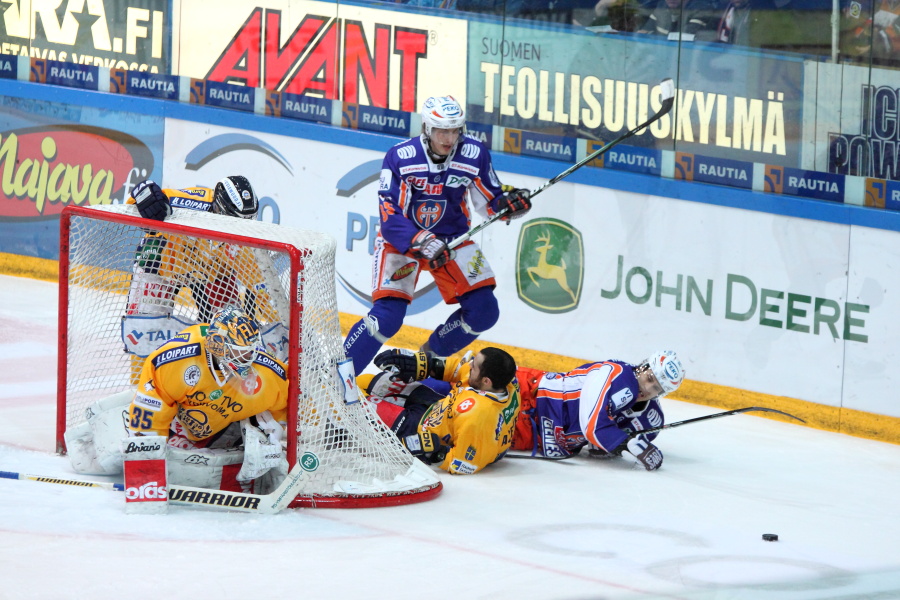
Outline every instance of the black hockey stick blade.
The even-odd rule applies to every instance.
[[[520,454],[508,453],[504,455],[504,458],[523,459],[548,460],[553,461],[557,461],[566,460],[572,458],[577,455],[573,454],[558,457],[544,456],[537,454],[534,455],[530,454]]]
[[[531,192],[530,197],[532,198],[597,158],[619,143],[632,136],[661,118],[670,111],[673,105],[675,96],[675,87],[672,78],[666,78],[659,83],[661,98],[661,107],[658,112],[644,122],[608,143],[552,178]],[[448,245],[449,249],[454,249],[472,237],[477,233],[506,215],[508,209],[504,209],[478,225],[472,228],[466,233],[451,241]]]
[[[768,412],[780,414],[799,421],[805,424],[805,420],[785,412],[779,410],[763,407],[744,407],[746,408],[737,409],[690,419],[639,431],[631,432],[631,437],[642,434],[651,433],[692,423],[748,412]]]

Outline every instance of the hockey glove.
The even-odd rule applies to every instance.
[[[436,434],[427,432],[406,436],[401,440],[409,452],[414,456],[426,464],[438,464],[443,462],[450,447],[441,444],[441,440]]]
[[[384,370],[374,376],[366,390],[367,395],[380,399],[383,399],[401,394],[408,384],[399,378],[399,369],[391,364]]]
[[[532,203],[530,199],[531,191],[524,189],[515,189],[503,195],[496,198],[492,201],[492,210],[496,213],[501,211],[507,209],[506,214],[501,219],[506,221],[524,216],[532,207]]]
[[[397,370],[396,378],[405,382],[420,381],[430,376],[439,379],[443,379],[444,365],[444,360],[424,351],[412,351],[404,349],[393,349],[381,352],[374,359],[374,364],[381,370],[393,367]]]
[[[148,219],[163,221],[172,214],[172,211],[169,199],[158,185],[151,180],[145,180],[137,185],[131,192],[132,197],[135,201],[139,212],[142,217]]]
[[[663,461],[663,454],[657,447],[647,440],[645,436],[642,434],[629,439],[627,443],[627,450],[643,465],[646,470],[650,471],[658,469],[661,465]]]
[[[449,262],[455,257],[455,253],[448,247],[446,243],[438,238],[431,231],[420,230],[412,239],[409,249],[410,254],[415,258],[426,260],[430,269],[434,270],[443,266]]]

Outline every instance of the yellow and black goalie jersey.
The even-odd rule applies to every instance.
[[[129,429],[134,434],[160,435],[168,436],[172,420],[177,417],[191,442],[203,441],[226,428],[230,424],[268,410],[280,422],[286,421],[288,401],[288,384],[286,366],[269,354],[259,353],[254,361],[251,375],[243,380],[233,376],[222,385],[217,383],[209,364],[205,341],[207,324],[189,326],[147,357],[141,373],[134,398],[129,408]]]
[[[473,474],[501,458],[510,448],[520,407],[519,385],[515,379],[506,387],[506,394],[498,395],[473,389],[468,384],[472,361],[464,359],[449,359],[445,367],[444,380],[453,384],[450,394],[435,404],[425,413],[418,426],[419,433],[430,432],[439,436],[443,443],[451,447],[440,467],[452,474]]]

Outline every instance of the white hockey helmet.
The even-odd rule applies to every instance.
[[[465,112],[461,105],[451,96],[444,96],[440,97],[430,97],[424,102],[421,113],[424,134],[430,139],[433,128],[448,129],[459,129],[461,135],[465,133]]]
[[[218,310],[212,317],[207,330],[206,339],[207,351],[216,359],[217,365],[229,375],[235,375],[242,379],[246,379],[262,345],[260,330],[258,323],[241,309],[234,307],[229,307]]]
[[[683,381],[685,372],[684,367],[674,351],[666,350],[657,352],[644,362],[648,366],[661,387],[663,395],[669,394],[677,389]]]
[[[213,213],[248,219],[256,219],[259,203],[256,195],[246,177],[237,175],[227,177],[221,180],[216,184],[212,209]]]

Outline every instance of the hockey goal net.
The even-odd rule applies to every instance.
[[[309,485],[290,506],[354,507],[405,504],[430,499],[442,489],[434,473],[407,452],[365,399],[347,395],[338,366],[344,359],[335,292],[335,240],[326,234],[182,209],[163,223],[142,220],[133,205],[115,205],[100,207],[67,207],[61,215],[57,452],[65,453],[64,432],[86,420],[86,409],[97,400],[134,388],[145,356],[186,326],[205,321],[219,306],[240,304],[259,320],[266,349],[287,364],[291,399],[288,424],[287,454],[291,467],[304,452],[313,451],[319,458],[319,467],[309,478]]]

